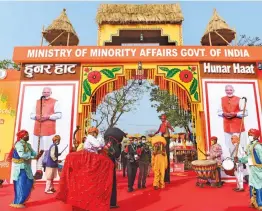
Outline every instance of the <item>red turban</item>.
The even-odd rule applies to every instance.
[[[215,136],[212,136],[210,139],[210,141],[214,140],[217,141],[219,139]]]
[[[97,128],[96,127],[92,127],[88,129],[88,133],[93,133],[94,132],[98,133],[99,132]]]
[[[161,119],[166,119],[167,118],[166,115],[162,114],[164,115],[161,115]]]
[[[256,137],[254,138],[259,138],[260,136],[260,131],[256,129],[251,129],[248,131],[248,135],[251,136]]]
[[[24,138],[24,137],[29,135],[29,133],[25,130],[19,130],[21,131],[17,132],[16,137],[17,135],[17,141],[19,141]]]

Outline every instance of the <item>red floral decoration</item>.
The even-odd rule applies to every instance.
[[[84,72],[88,73],[88,71],[89,73],[91,69],[87,67],[85,67],[84,70]]]
[[[188,83],[192,81],[193,77],[193,75],[191,71],[187,70],[184,70],[180,72],[179,76],[181,81],[185,83]]]
[[[101,79],[101,77],[102,77],[100,72],[98,71],[93,71],[89,73],[88,76],[88,81],[93,84],[99,83]]]
[[[193,72],[196,71],[196,67],[194,65],[191,69]]]

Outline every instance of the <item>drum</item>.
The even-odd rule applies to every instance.
[[[197,173],[198,177],[205,179],[213,179],[214,177],[214,172],[216,171],[217,167],[217,162],[213,160],[196,160],[191,162],[192,165],[192,169]]]
[[[234,161],[230,158],[226,158],[222,163],[222,166],[226,175],[231,176],[235,176],[234,173],[235,169],[235,165]]]

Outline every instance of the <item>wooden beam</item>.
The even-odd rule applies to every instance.
[[[215,32],[216,34],[229,45],[231,44],[221,35],[216,31]]]
[[[211,47],[212,45],[211,35],[209,31],[209,43]]]
[[[39,45],[43,46],[43,42],[44,36],[43,36],[45,28],[44,25],[42,31],[41,44]]]
[[[50,43],[49,43],[48,47],[49,46],[56,41],[59,37],[63,35],[65,31],[64,31],[59,35]]]

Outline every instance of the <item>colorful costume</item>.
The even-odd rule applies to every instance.
[[[98,129],[94,127],[90,127],[88,131],[88,136],[87,136],[85,141],[84,146],[83,148],[88,151],[98,153],[99,149],[100,151],[104,145],[105,145],[104,140],[101,136],[97,136],[99,131],[98,130]],[[96,134],[93,134],[94,133]]]
[[[260,142],[259,144],[260,131],[255,129],[250,129],[248,133],[250,141],[250,142],[247,147],[247,155],[244,157],[238,160],[242,163],[248,163],[250,171],[249,177],[250,195],[250,204],[257,209],[262,210],[262,146]]]
[[[166,187],[165,186],[164,180],[165,174],[165,170],[166,170],[168,166],[168,162],[165,148],[166,146],[166,141],[164,137],[160,136],[153,136],[151,140],[153,147],[152,166],[152,167],[154,174],[154,178],[153,185],[155,189],[162,188]]]
[[[38,148],[38,140],[40,136],[40,150],[44,150],[46,153],[49,149],[50,145],[52,145],[52,139],[54,135],[56,132],[56,120],[61,119],[62,117],[62,113],[59,104],[57,100],[52,98],[46,98],[35,101],[37,102],[33,109],[31,114],[30,115],[30,119],[35,120],[34,129],[34,133],[33,147],[36,152]],[[35,175],[37,180],[38,179],[42,179],[43,172],[42,171],[42,165],[43,157],[37,161],[37,171]],[[37,121],[37,120],[40,116],[41,113],[43,117],[45,116],[49,117],[49,119],[42,121]],[[42,112],[41,110],[42,107]]]
[[[12,178],[14,186],[15,198],[12,204],[9,205],[12,207],[19,208],[23,208],[25,203],[28,199],[30,195],[31,191],[33,187],[34,180],[31,167],[31,159],[33,159],[36,157],[36,153],[32,148],[30,144],[26,142],[29,139],[28,132],[24,130],[22,130],[17,133],[17,141],[13,150],[12,151],[12,165],[13,171]]]
[[[58,157],[59,155],[58,150],[58,146],[56,146],[60,143],[60,139],[61,139],[59,135],[57,135],[53,137],[53,143],[50,147],[47,154],[47,158],[45,166],[46,166],[46,172],[45,170],[46,176],[46,184],[45,193],[47,193],[51,194],[55,192],[53,181],[57,176],[58,170],[58,161],[59,163]]]
[[[221,173],[222,155],[222,148],[217,142],[217,137],[214,136],[210,138],[211,142],[213,142],[212,147],[211,145],[210,151],[207,158],[209,160],[214,160],[216,161],[218,166],[217,169],[215,176],[215,182],[217,183],[212,183],[212,187],[213,186],[221,187],[222,183],[221,182]]]
[[[165,173],[165,177],[164,181],[168,183],[170,183],[170,151],[169,147],[170,143],[170,134],[169,130],[172,130],[170,131],[174,132],[174,130],[171,125],[167,120],[167,119],[166,115],[161,115],[161,120],[162,122],[158,130],[155,134],[161,133],[162,136],[165,137],[166,143],[166,148],[167,162],[168,167],[167,168]]]
[[[242,124],[242,128],[240,128],[241,126],[242,118],[247,116],[249,111],[245,110],[245,114],[243,113],[243,109],[244,105],[239,97],[235,96],[226,96],[221,98],[221,106],[218,110],[218,116],[222,117],[223,118],[223,122],[225,138],[225,144],[228,150],[228,151],[223,153],[225,157],[230,157],[231,154],[234,149],[234,147],[232,143],[231,144],[231,139],[232,135],[236,135],[239,136],[240,131],[241,133],[241,139],[240,144],[241,142],[242,147],[246,147],[247,143],[246,139],[246,135],[243,132],[245,131],[244,124]],[[234,115],[233,116],[229,118],[225,115],[232,113]]]

